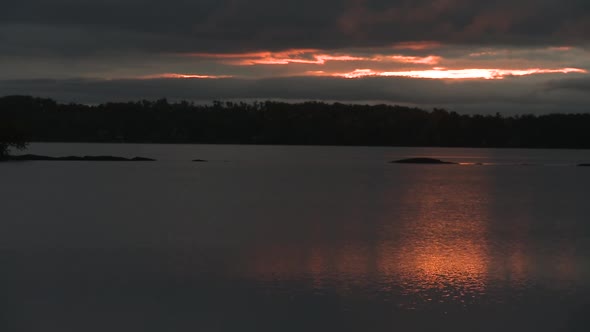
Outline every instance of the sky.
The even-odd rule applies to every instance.
[[[351,103],[386,103],[430,108],[437,107],[464,113],[510,113],[590,112],[590,1],[586,0],[299,0],[165,0],[3,0],[0,15],[0,95],[22,94],[54,98],[63,102],[94,103],[164,98],[200,102],[216,100],[278,100],[291,101],[318,100]]]

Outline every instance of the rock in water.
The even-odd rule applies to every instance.
[[[155,159],[140,157],[135,157],[130,160],[132,161],[156,161]]]
[[[452,162],[443,161],[438,159],[430,158],[409,158],[407,159],[403,159],[395,161],[392,161],[392,163],[411,164],[456,164]]]

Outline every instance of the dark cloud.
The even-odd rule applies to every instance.
[[[573,78],[575,79],[570,79],[552,80],[548,82],[546,86],[548,91],[555,90],[568,90],[576,92],[585,93],[590,93],[590,78]]]
[[[306,77],[292,77],[254,80],[236,79],[166,79],[138,80],[11,80],[0,81],[0,95],[21,94],[49,97],[65,102],[99,103],[110,101],[127,101],[131,100],[167,98],[171,100],[188,100],[208,102],[214,100],[259,100],[270,99],[293,100],[331,100],[347,102],[383,102],[395,104],[412,105],[428,108],[435,107],[444,107],[454,110],[471,113],[504,112],[528,113],[543,112],[587,112],[590,101],[590,94],[579,93],[560,89],[547,90],[547,81],[538,82],[528,78],[509,78],[499,81],[464,81],[449,83],[444,81],[403,78],[381,78],[349,79]],[[561,84],[571,84],[566,80]]]
[[[383,102],[428,107],[445,107],[463,112],[568,112],[588,111],[590,80],[584,78],[548,80],[549,76],[541,75],[492,81],[449,81],[376,77],[354,80],[325,77],[298,77],[320,71],[328,74],[353,72],[358,69],[386,71],[444,68],[555,69],[570,67],[589,69],[590,32],[590,0],[507,0],[485,1],[463,0],[306,0],[291,1],[257,0],[3,0],[0,15],[0,95],[21,94],[51,97],[67,102],[93,103],[161,98],[209,101],[216,99],[237,99],[330,100],[348,102]],[[377,55],[437,56],[437,63],[414,63],[379,61],[330,61],[324,64],[305,64],[238,66],[214,57],[189,56],[181,53],[239,53],[265,50],[274,51],[304,48],[320,49],[319,53],[365,57]],[[168,73],[190,74],[235,77],[231,79],[207,80],[161,79],[142,80],[122,78],[155,77]],[[440,45],[435,48],[391,48],[395,43],[429,41]],[[112,79],[67,79],[73,77]],[[54,80],[37,80],[41,77],[48,77]]]
[[[230,52],[265,49],[306,48],[310,47],[327,49],[357,47],[382,46],[404,41],[433,40],[445,43],[462,44],[513,45],[587,44],[590,40],[590,6],[588,0],[507,0],[485,1],[457,0],[308,0],[287,1],[267,0],[167,0],[53,0],[5,0],[0,15],[0,53],[17,55],[34,54],[58,54],[74,56],[89,54],[137,52]]]

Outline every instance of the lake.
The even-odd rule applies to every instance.
[[[0,164],[0,210],[3,216],[0,237],[0,325],[3,331],[448,331],[589,331],[590,319],[590,169],[574,165],[590,161],[590,151],[414,148],[197,145],[67,144],[34,144],[25,152],[55,156],[92,155],[139,156],[157,158],[158,162],[136,163],[100,162],[9,162]],[[387,162],[408,157],[434,157],[467,165],[402,165]],[[207,159],[207,163],[190,163],[190,159]]]

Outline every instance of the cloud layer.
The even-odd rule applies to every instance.
[[[521,45],[547,45],[560,44],[587,45],[590,40],[590,3],[586,0],[507,0],[485,1],[459,0],[305,0],[291,1],[261,0],[202,0],[196,1],[174,0],[163,1],[157,0],[17,0],[8,0],[0,14],[0,35],[3,42],[0,48],[2,54],[38,53],[72,55],[137,51],[144,52],[230,52],[254,50],[281,50],[293,48],[309,48],[336,49],[354,47],[375,47],[415,41],[435,41],[448,44]]]
[[[29,94],[87,103],[162,97],[203,101],[218,99],[264,99],[358,101],[384,102],[424,106],[442,106],[465,112],[533,112],[586,111],[590,53],[590,2],[586,0],[322,0],[274,1],[268,0],[102,0],[5,0],[0,15],[0,95]]]
[[[288,77],[255,80],[230,78],[218,79],[161,79],[135,80],[26,80],[0,81],[0,90],[8,94],[16,94],[26,92],[31,95],[50,97],[66,102],[99,103],[110,101],[129,101],[133,100],[167,98],[174,100],[189,100],[199,102],[210,102],[214,100],[260,100],[273,99],[297,101],[302,100],[316,100],[339,101],[354,103],[386,103],[416,106],[425,108],[442,107],[460,112],[479,113],[524,113],[589,112],[590,98],[588,80],[552,79],[541,79],[528,77],[514,78],[498,81],[458,81],[450,83],[445,81],[406,78],[370,77],[356,80],[322,77]]]

